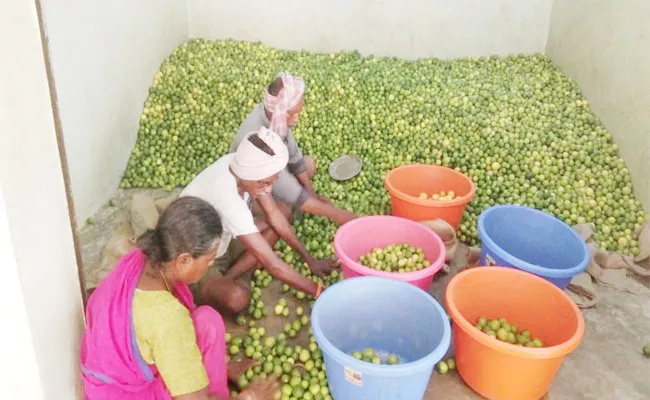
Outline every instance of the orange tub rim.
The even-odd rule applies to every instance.
[[[476,186],[472,179],[456,169],[433,164],[409,164],[400,166],[389,171],[384,179],[384,183],[386,188],[390,194],[400,199],[413,204],[430,207],[447,207],[467,204],[474,198],[476,191]],[[461,177],[465,180],[470,183],[470,192],[453,200],[440,201],[428,200],[424,200],[417,197],[406,194],[395,188],[391,182],[390,177],[398,170],[414,167],[424,167],[440,169],[445,169]]]
[[[542,278],[538,277],[527,272],[517,270],[512,268],[497,266],[482,266],[469,269],[458,274],[450,280],[446,289],[445,296],[445,303],[447,311],[455,324],[475,340],[491,348],[510,355],[528,358],[541,359],[552,359],[566,356],[575,350],[580,344],[584,336],[585,330],[585,323],[582,313],[573,300],[572,300],[558,287]],[[533,348],[517,346],[494,339],[478,330],[474,325],[464,318],[456,306],[454,302],[450,300],[453,296],[459,280],[464,276],[474,273],[478,270],[482,271],[489,270],[507,271],[508,273],[524,275],[533,279],[537,279],[566,299],[576,314],[578,318],[576,331],[571,338],[558,345],[541,348]]]

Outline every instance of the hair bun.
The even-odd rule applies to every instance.
[[[138,238],[136,243],[137,245],[151,262],[156,263],[160,262],[162,258],[160,234],[156,229],[148,229]]]

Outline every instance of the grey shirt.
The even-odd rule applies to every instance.
[[[233,140],[230,149],[230,153],[234,153],[237,149],[242,141],[252,132],[257,132],[263,126],[269,129],[270,125],[270,121],[266,114],[262,104],[257,104],[241,125]],[[288,169],[294,174],[298,174],[306,170],[306,166],[303,155],[294,137],[290,128],[284,141],[287,146],[289,154]]]

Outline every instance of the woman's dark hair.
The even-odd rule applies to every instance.
[[[215,242],[222,232],[222,225],[217,211],[208,203],[198,198],[192,197],[183,197],[176,200],[166,208],[160,217],[155,228],[146,232],[138,238],[137,245],[143,252],[151,264],[155,266],[173,260],[181,254],[188,253],[195,258],[206,254],[214,249]]]

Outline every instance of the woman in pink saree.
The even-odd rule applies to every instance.
[[[222,228],[218,214],[212,206],[202,200],[188,196],[172,203],[161,216],[155,229],[147,232],[138,239],[137,247],[122,258],[109,275],[90,296],[86,312],[87,326],[82,339],[81,360],[85,400],[198,400],[231,399],[227,380],[237,378],[237,373],[243,373],[250,364],[245,362],[231,367],[230,377],[226,358],[225,325],[219,313],[207,306],[195,307],[189,285],[198,281],[214,261]],[[270,400],[279,393],[277,380],[271,379],[264,382],[255,382],[235,398],[243,400]]]

